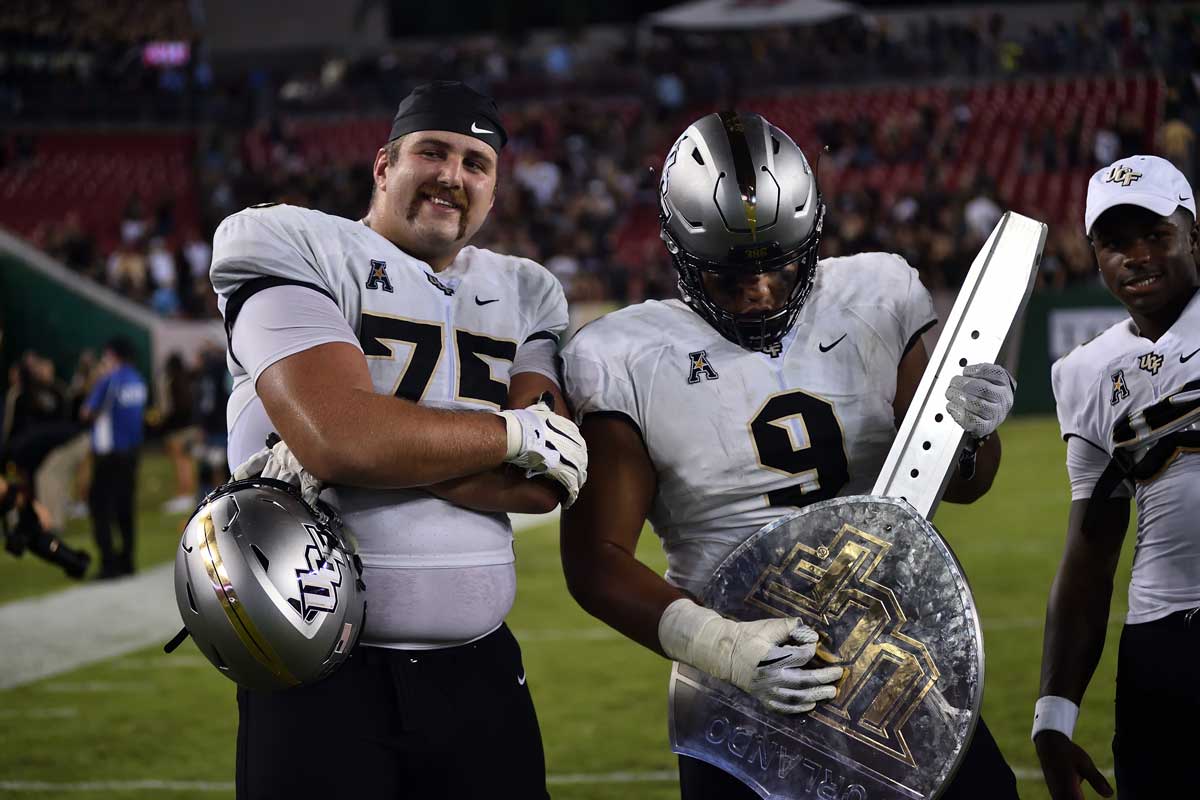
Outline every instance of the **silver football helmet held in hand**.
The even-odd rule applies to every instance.
[[[188,634],[220,672],[246,689],[277,690],[311,683],[326,677],[347,658],[361,632],[367,608],[361,561],[335,512],[322,502],[311,507],[302,500],[298,488],[282,481],[258,477],[229,482],[206,497],[184,529],[175,563],[175,595],[185,629],[168,647],[169,652]]]
[[[698,119],[684,131],[667,155],[660,179],[661,235],[677,269],[682,298],[723,336],[748,349],[771,352],[792,326],[814,283],[824,210],[815,175],[802,151],[786,133],[755,113],[717,112]],[[738,314],[721,307],[704,286],[703,273],[712,273],[727,281],[781,270],[796,262],[798,275],[783,306],[770,311]]]

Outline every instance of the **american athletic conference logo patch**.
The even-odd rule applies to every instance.
[[[1110,404],[1115,405],[1124,399],[1130,397],[1130,392],[1127,387],[1123,369],[1119,369],[1111,375],[1111,395]]]
[[[394,292],[393,286],[387,274],[387,265],[385,261],[377,260],[371,260],[370,263],[371,272],[365,285],[366,289],[381,289],[385,292],[390,293]]]
[[[705,350],[689,353],[690,367],[688,382],[690,384],[695,384],[701,382],[701,375],[706,380],[717,380],[719,376],[709,359]]]

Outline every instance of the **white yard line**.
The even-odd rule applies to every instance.
[[[235,787],[233,782],[158,780],[145,779],[125,781],[50,782],[40,781],[0,781],[0,792],[27,793],[72,792],[129,792],[136,791],[159,792],[169,791],[182,792],[232,792]],[[671,782],[677,781],[677,772],[672,769],[656,771],[560,774],[547,775],[547,785],[616,784]],[[1043,777],[1039,768],[1014,768],[1018,780],[1039,780]],[[1112,767],[1101,769],[1106,777],[1113,778]]]
[[[628,772],[622,771],[606,773],[586,774],[547,774],[547,785],[585,784],[671,782],[676,781],[678,777],[677,771],[672,769],[642,772]]]
[[[117,692],[147,692],[148,686],[142,682],[85,681],[77,682],[53,681],[37,687],[36,691],[63,694],[75,693],[90,694],[109,694]]]
[[[0,719],[26,719],[30,720],[41,719],[64,719],[75,718],[79,716],[79,709],[72,707],[54,708],[10,709],[0,709]]]
[[[33,781],[0,781],[0,792],[27,792],[32,793],[53,792],[118,792],[141,791],[157,792],[162,791],[195,792],[232,792],[235,788],[234,782],[188,781],[148,780],[114,781],[59,782]]]
[[[234,782],[153,780],[148,779],[124,781],[50,782],[44,781],[0,781],[0,792],[21,792],[34,793],[49,792],[160,791],[197,792],[232,792],[235,787]],[[579,773],[571,774],[547,775],[547,785],[618,784],[669,782],[677,780],[676,770],[660,770],[643,772],[618,772],[587,774]]]

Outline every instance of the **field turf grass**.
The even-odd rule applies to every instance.
[[[189,644],[169,657],[154,647],[0,693],[0,795],[16,797],[125,798],[232,797],[236,713],[233,689]],[[592,798],[678,798],[666,729],[667,662],[619,636],[580,610],[567,593],[559,566],[556,525],[518,534],[519,595],[508,621],[520,640],[543,731],[552,796],[565,800]],[[935,520],[965,566],[981,613],[987,658],[984,716],[1019,777],[1022,798],[1046,798],[1028,733],[1038,682],[1044,602],[1061,550],[1068,507],[1063,448],[1052,418],[1020,418],[1003,428],[1004,464],[990,495],[971,507],[942,505]],[[1116,640],[1124,607],[1132,539],[1130,535],[1118,577],[1108,644],[1083,710],[1075,738],[1109,771]],[[142,463],[139,563],[146,565],[171,558],[182,517],[158,514],[158,506],[169,494],[169,472],[162,458],[151,456]],[[68,585],[51,567],[0,553],[0,602],[45,593]],[[664,564],[656,538],[646,532],[639,554],[660,572]],[[71,543],[87,547],[86,524],[76,522],[67,536]]]

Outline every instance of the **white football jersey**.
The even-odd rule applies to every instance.
[[[777,357],[746,350],[726,339],[681,300],[651,301],[614,312],[585,326],[562,351],[566,390],[580,420],[594,412],[619,413],[633,422],[641,432],[659,479],[650,521],[664,545],[670,581],[697,595],[727,554],[765,524],[801,506],[839,495],[869,492],[896,433],[893,405],[899,361],[916,338],[936,321],[931,301],[916,272],[896,255],[871,253],[820,261],[815,286]]]
[[[1118,449],[1138,457],[1166,434],[1200,428],[1200,295],[1196,294],[1173,326],[1154,343],[1138,335],[1131,319],[1119,322],[1053,364],[1052,381],[1062,434],[1069,444],[1076,438],[1089,444],[1084,452],[1095,453],[1095,467],[1081,460],[1069,461],[1074,499],[1088,499],[1099,472]],[[1137,530],[1127,623],[1140,623],[1160,618],[1175,611],[1200,606],[1200,536],[1196,533],[1195,520],[1200,518],[1200,455],[1177,447],[1159,473],[1136,483]],[[1089,473],[1091,480],[1079,481],[1077,471]]]
[[[243,308],[252,309],[256,294],[279,287],[303,287],[331,299],[348,327],[341,338],[304,321],[294,323],[311,341],[294,342],[286,324],[250,326],[256,335],[279,338],[276,349],[256,341],[242,347],[241,353],[265,351],[277,358],[329,341],[356,340],[365,354],[375,390],[431,406],[468,410],[499,409],[506,399],[513,361],[524,344],[556,341],[568,324],[565,297],[554,275],[531,261],[466,246],[448,268],[437,273],[362,223],[293,206],[275,205],[249,208],[227,218],[216,232],[211,277],[230,336],[229,366],[235,382],[228,406],[231,464],[236,465],[259,447],[272,428],[253,385],[271,359],[257,356],[253,365],[240,363],[235,325]],[[336,487],[331,498],[359,542],[371,606],[363,641],[387,646],[442,646],[476,638],[499,626],[510,607],[515,584],[511,528],[506,514],[478,512],[450,503],[419,489],[382,490]]]

